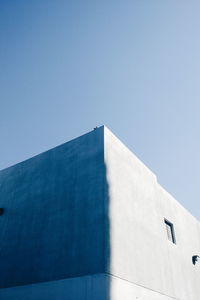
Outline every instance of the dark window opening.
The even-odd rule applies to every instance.
[[[176,240],[175,235],[174,227],[172,223],[165,219],[164,220],[166,227],[167,234],[168,238],[168,240],[175,244],[176,244]]]

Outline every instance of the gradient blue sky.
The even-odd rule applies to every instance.
[[[157,175],[159,183],[165,187],[175,198],[200,219],[200,157],[200,116],[200,1],[170,0],[166,1],[154,0],[149,1],[137,0],[110,1],[82,0],[65,1],[61,0],[0,0],[0,142],[0,170],[21,161],[91,130],[96,126],[105,124]]]

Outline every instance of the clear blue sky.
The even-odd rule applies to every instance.
[[[132,0],[115,1],[77,0],[70,1],[56,0],[0,0],[0,165],[1,169],[21,161],[91,130],[97,125],[105,124],[157,175],[159,183],[165,187],[175,198],[200,219],[200,157],[200,16],[200,2],[181,0],[156,1]]]

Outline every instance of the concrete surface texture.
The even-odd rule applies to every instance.
[[[198,263],[194,266],[192,263],[192,255],[200,253],[200,225],[198,221],[158,184],[156,177],[152,172],[107,129],[105,128],[104,142],[105,144],[105,162],[107,173],[107,180],[109,188],[109,211],[110,233],[110,261],[109,272],[114,275],[131,283],[144,287],[149,290],[158,292],[162,297],[185,300],[196,300],[200,299],[200,267]],[[166,225],[163,219],[166,219],[174,225],[174,230],[176,238],[176,245],[168,240]],[[143,295],[141,299],[147,299]],[[112,299],[119,299],[115,297]]]
[[[96,130],[0,172],[0,207],[5,208],[0,218],[0,299],[5,300],[61,299],[76,300],[167,300],[171,299],[188,300],[199,300],[200,290],[200,263],[192,264],[192,255],[200,255],[200,223],[159,185],[154,174],[104,126]],[[168,239],[165,219],[173,225],[176,244]]]
[[[19,286],[0,290],[0,299],[3,300],[36,300],[34,299],[41,300],[47,299],[50,300],[64,299],[69,300],[97,300],[108,299],[109,291],[109,277],[105,274],[94,274],[96,275],[91,275],[60,280],[44,282],[35,284],[31,284],[24,286]]]
[[[2,288],[39,282],[50,281],[89,274],[101,273],[105,271],[106,256],[105,251],[106,237],[105,223],[108,215],[106,209],[106,193],[103,139],[103,129],[83,136],[0,172],[0,206],[5,209],[4,213],[0,218],[0,287]]]

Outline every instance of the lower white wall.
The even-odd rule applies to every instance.
[[[23,286],[13,287],[12,288],[0,289],[0,299],[3,300],[137,300],[174,300],[177,298],[170,297],[137,285],[111,275],[103,274],[94,274],[96,275],[85,276],[61,280],[46,282],[35,284]]]
[[[139,286],[135,284],[122,279],[118,278],[114,276],[110,276],[110,296],[109,300],[175,300],[178,298],[174,298],[167,295],[161,294],[155,291]]]

